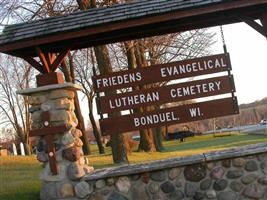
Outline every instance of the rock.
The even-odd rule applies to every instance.
[[[236,158],[234,159],[233,160],[233,166],[238,167],[243,167],[245,165],[246,161],[245,159],[241,158]]]
[[[237,180],[233,181],[232,181],[229,186],[234,192],[238,192],[242,191],[244,187],[242,183],[239,181],[235,181]]]
[[[29,96],[28,100],[30,105],[35,105],[33,106],[38,105],[39,105],[45,102],[46,100],[46,96],[41,94],[37,94],[33,96]]]
[[[160,187],[159,184],[160,183],[155,182],[151,182],[148,186],[148,190],[151,191],[149,192],[153,194],[158,192]]]
[[[256,174],[249,174],[241,178],[242,183],[246,184],[246,185],[251,183],[258,179],[259,176]]]
[[[79,198],[84,198],[93,192],[93,186],[84,181],[77,183],[74,188],[76,196]]]
[[[78,161],[81,157],[81,153],[79,148],[75,147],[69,147],[71,148],[64,149],[62,152],[62,154],[63,158],[71,162],[73,162]]]
[[[35,111],[37,112],[33,112],[31,115],[31,119],[33,122],[34,123],[41,122],[42,120],[41,116],[42,112],[43,111]]]
[[[224,179],[218,179],[220,180],[216,180],[213,185],[213,187],[216,191],[220,191],[224,190],[227,186],[228,185],[228,181]]]
[[[148,184],[148,183],[150,179],[150,177],[148,173],[143,173],[145,174],[142,174],[141,178],[142,182]]]
[[[223,167],[227,168],[231,167],[231,160],[229,159],[225,160],[222,160],[221,162]]]
[[[39,105],[35,106],[31,106],[29,109],[29,113],[33,113],[34,112],[42,110],[41,109]]]
[[[48,155],[44,152],[38,152],[37,155],[37,160],[40,162],[47,162],[48,160]]]
[[[96,189],[101,189],[105,187],[105,185],[106,185],[104,180],[100,179],[101,180],[97,180],[95,184]]]
[[[213,190],[208,190],[206,193],[206,195],[208,199],[212,199],[216,198],[216,192]]]
[[[61,143],[65,146],[68,146],[74,143],[74,141],[75,141],[73,136],[70,132],[66,132],[68,133],[63,134],[61,139]]]
[[[69,198],[74,196],[74,188],[72,184],[70,183],[63,183],[60,188],[59,192],[60,194],[60,198]]]
[[[61,110],[54,110],[50,112],[50,118],[51,122],[58,122],[65,121],[67,122],[71,120],[71,115],[69,111]]]
[[[146,191],[146,184],[145,184],[141,182],[140,183],[136,183],[132,188],[130,191],[131,191],[131,198],[129,199],[138,200],[149,200],[151,199],[149,195],[148,191]]]
[[[68,166],[67,170],[67,174],[69,178],[69,179],[74,181],[78,180],[84,176],[85,174],[85,173],[82,166],[75,162],[73,163],[72,163]]]
[[[100,191],[99,191],[102,195],[106,196],[112,191],[109,189],[104,189]]]
[[[262,172],[266,175],[267,175],[267,161],[265,161],[260,164]]]
[[[73,101],[70,100],[66,98],[64,99],[58,99],[54,100],[54,108],[58,110],[62,110],[60,109],[66,110],[73,111],[75,107]]]
[[[244,172],[243,170],[229,170],[226,175],[227,178],[231,179],[235,179],[240,177],[243,176]]]
[[[77,147],[82,147],[83,145],[83,143],[81,139],[79,138],[74,138],[74,145]]]
[[[172,181],[174,179],[181,174],[181,169],[179,168],[172,168],[169,172],[169,177]]]
[[[178,188],[182,187],[183,183],[183,182],[180,178],[176,178],[175,183],[176,187]]]
[[[87,200],[105,200],[105,198],[102,194],[102,191],[98,192],[94,192],[91,196],[90,194],[90,198]]]
[[[202,164],[195,164],[197,165],[193,165],[185,167],[184,171],[184,175],[186,179],[187,180],[193,182],[198,182],[205,178],[206,174],[206,169],[204,165]]]
[[[56,182],[44,182],[41,187],[40,198],[42,200],[57,199],[59,198],[57,192],[57,187]]]
[[[198,189],[197,185],[195,184],[193,184],[189,182],[188,182],[186,183],[185,184],[185,195],[188,197],[193,197],[197,191]]]
[[[174,192],[175,188],[175,186],[169,181],[164,182],[163,185],[162,183],[160,187],[163,192],[165,193],[169,193]]]
[[[243,195],[247,197],[255,199],[259,199],[263,197],[264,193],[264,187],[261,186],[261,185],[254,183],[256,184],[252,184],[246,187],[243,192]]]
[[[116,192],[112,192],[112,194],[106,199],[109,200],[127,200],[129,199],[124,196]]]
[[[206,165],[207,169],[211,170],[215,167],[215,163],[213,162],[208,162]]]
[[[49,101],[45,101],[47,102],[42,103],[40,107],[43,112],[44,110],[44,112],[52,110],[53,104],[53,102]]]
[[[117,189],[118,189],[119,192],[127,194],[130,189],[131,185],[131,183],[128,177],[124,176],[126,177],[119,177],[119,178],[116,182],[115,184]]]
[[[203,192],[197,191],[194,196],[193,199],[196,200],[201,200],[205,198],[205,193]]]
[[[247,162],[245,166],[245,169],[250,172],[257,171],[258,169],[258,164],[255,162],[257,161],[251,160]]]
[[[208,179],[203,180],[200,184],[200,188],[201,190],[205,190],[209,189],[212,183],[212,180],[208,178]]]
[[[183,200],[185,196],[183,192],[180,190],[175,190],[175,191],[169,194],[168,196],[168,200]]]
[[[48,161],[46,164],[45,162],[45,167],[42,171],[40,177],[40,178],[42,181],[53,182],[58,182],[63,181],[66,177],[66,168],[67,168],[65,164],[63,163],[58,163],[58,173],[57,175],[53,175],[51,172],[51,171]]]
[[[49,97],[51,99],[55,99],[64,98],[73,99],[74,97],[74,92],[72,91],[60,89],[58,90],[54,90],[50,92]]]
[[[114,178],[108,178],[107,181],[107,185],[110,186],[114,185],[115,181],[114,182]]]
[[[219,167],[215,167],[214,170],[213,168],[210,174],[210,177],[214,179],[221,179],[223,176],[225,172],[224,168],[220,166]]]
[[[150,177],[152,180],[160,182],[166,180],[166,172],[164,171],[158,171],[150,173]]]
[[[265,176],[258,179],[258,181],[259,183],[263,185],[267,185],[267,176]]]
[[[74,128],[71,129],[71,133],[75,138],[79,138],[83,135],[82,134],[81,130]]]
[[[265,154],[261,154],[257,156],[258,160],[262,162],[263,161],[267,161],[267,153],[263,153]]]
[[[219,192],[218,199],[219,200],[237,200],[237,198],[238,198],[236,193],[231,191],[225,191],[220,193]]]

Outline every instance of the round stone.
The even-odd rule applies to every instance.
[[[215,167],[215,163],[213,162],[208,162],[206,165],[207,169],[211,170]]]
[[[96,189],[101,189],[105,187],[105,185],[106,185],[104,180],[97,180],[95,184]]]
[[[267,185],[267,176],[265,176],[258,179],[258,181],[259,183],[263,185]]]
[[[164,171],[156,171],[158,172],[154,172],[150,173],[150,177],[152,180],[160,182],[166,180],[166,172]]]
[[[227,168],[231,167],[231,160],[229,159],[225,160],[222,160],[221,162],[223,167]]]
[[[84,165],[80,165],[82,166],[85,173],[86,174],[88,174],[94,171],[94,167],[92,166]]]
[[[267,161],[267,153],[263,154],[261,154],[257,156],[259,161]]]
[[[163,192],[166,193],[170,193],[175,191],[175,187],[174,186],[170,181],[167,181],[163,183],[163,185],[162,183],[160,187]]]
[[[183,192],[180,190],[175,190],[175,191],[169,194],[168,196],[168,200],[183,200],[185,196]]]
[[[221,180],[216,180],[213,185],[213,187],[216,191],[220,191],[224,190],[227,186],[228,185],[228,181],[224,179],[219,179]]]
[[[147,189],[146,184],[145,184],[141,182],[137,184],[135,184],[133,185],[129,193],[131,194],[127,196],[130,196],[129,200],[130,199],[137,200],[141,199],[144,200],[150,200],[152,195],[153,196],[155,195],[153,194],[149,194],[149,193]],[[158,194],[160,193],[155,193]]]
[[[240,181],[235,181],[237,180],[233,181],[232,181],[229,186],[234,192],[241,192],[239,191],[243,190],[244,186],[243,185]]]
[[[119,192],[127,194],[130,189],[131,185],[131,183],[128,177],[120,177],[116,182],[115,184],[117,189],[118,189]]]
[[[151,182],[148,186],[149,191],[153,194],[158,192],[160,187],[158,183],[156,182]]]
[[[235,192],[229,191],[226,191],[219,193],[218,198],[218,200],[237,200],[237,194]]]
[[[74,188],[72,184],[70,183],[63,183],[60,188],[60,198],[69,198],[74,196]]]
[[[172,168],[169,172],[169,177],[172,181],[174,179],[181,174],[181,169],[179,168]]]
[[[259,176],[256,174],[249,174],[241,178],[242,183],[246,184],[246,185],[251,183],[258,179]]]
[[[246,161],[245,159],[241,158],[236,158],[234,159],[233,160],[233,166],[238,167],[243,167],[245,165]]]
[[[247,162],[245,166],[245,169],[250,172],[257,171],[258,169],[258,164],[255,162],[257,161],[251,160]]]
[[[197,191],[194,196],[193,199],[196,200],[201,200],[205,198],[205,193],[203,192]]]
[[[48,161],[48,157],[46,153],[42,152],[38,152],[37,155],[37,160],[40,162],[47,162]]]
[[[212,199],[216,198],[216,192],[213,190],[207,190],[206,195],[208,199]]]
[[[61,142],[64,146],[68,146],[74,143],[74,138],[72,134],[68,132],[68,133],[63,134],[62,139],[61,137]]]
[[[93,186],[88,184],[87,182],[83,181],[78,183],[77,183],[74,188],[76,196],[79,198],[84,198],[93,192]]]
[[[83,145],[83,143],[81,139],[79,138],[74,138],[74,145],[77,147],[82,147]]]
[[[140,179],[140,175],[138,174],[134,175],[132,175],[131,178],[131,180],[136,181]]]
[[[71,133],[75,138],[79,138],[83,135],[82,134],[81,130],[74,128],[72,130],[71,128]]]
[[[229,170],[226,175],[227,178],[231,179],[235,179],[240,177],[243,176],[244,172],[243,170]]]
[[[212,180],[208,178],[208,179],[203,180],[200,184],[200,188],[201,190],[205,190],[209,189],[212,183]]]
[[[175,183],[176,187],[178,188],[182,187],[183,183],[183,182],[180,178],[176,178]]]
[[[69,147],[71,148],[64,149],[62,152],[62,154],[63,158],[71,162],[73,162],[78,161],[81,157],[81,153],[79,148],[75,147]]]
[[[110,186],[114,185],[115,181],[114,182],[114,178],[109,178],[105,181],[107,181],[107,185]]]
[[[198,188],[196,184],[191,183],[187,182],[185,185],[185,193],[187,197],[193,197],[198,190]]]
[[[84,176],[85,174],[85,173],[82,166],[75,162],[76,163],[72,163],[68,166],[67,170],[67,174],[69,178],[69,179],[74,181],[78,180]]]
[[[221,179],[223,176],[225,172],[224,168],[220,166],[219,167],[215,167],[214,170],[213,168],[210,174],[211,178],[216,179]]]
[[[187,180],[193,182],[198,182],[205,178],[206,174],[206,169],[204,165],[202,164],[195,164],[197,165],[193,165],[185,167],[184,171],[184,175],[186,179]]]
[[[256,184],[252,184],[246,187],[243,192],[243,195],[247,197],[255,199],[259,199],[263,197],[264,193],[264,187],[261,186],[261,185],[254,183]]]

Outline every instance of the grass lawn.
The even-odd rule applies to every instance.
[[[7,157],[0,157],[0,199],[7,200],[27,200],[31,199],[36,200],[39,196],[40,185],[39,178],[39,174],[42,168],[40,163],[36,160],[34,156],[27,157],[13,156]],[[246,145],[250,144],[267,142],[267,138],[266,135],[252,135],[233,134],[233,135],[221,137],[213,137],[213,135],[198,136],[191,138],[187,138],[185,143],[181,143],[178,141],[170,141],[164,142],[165,151],[161,152],[150,153],[138,152],[133,152],[129,157],[130,163],[142,163],[146,161],[157,160],[175,157],[179,157],[202,153],[210,151],[218,150],[233,147]],[[106,147],[106,154],[99,156],[97,153],[97,149],[95,145],[91,145],[93,155],[89,156],[89,159],[92,165],[96,168],[100,168],[112,166],[112,158],[110,149]]]

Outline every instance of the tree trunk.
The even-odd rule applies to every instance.
[[[124,141],[123,136],[124,138],[123,134],[122,134],[116,133],[118,134],[113,134],[109,137],[111,137],[111,145],[113,158],[113,162],[117,164],[128,163],[127,152],[126,154],[125,148],[123,142]],[[106,46],[96,46],[98,47],[94,47],[95,54],[98,65],[98,66],[100,73],[100,74],[104,74],[112,72],[111,62],[110,62],[108,50]],[[116,93],[114,92],[105,92],[106,97],[107,96]],[[112,116],[113,117],[119,116],[121,114],[119,113],[113,113]]]
[[[87,96],[88,101],[89,113],[89,118],[92,126],[93,132],[94,135],[97,143],[98,149],[100,154],[105,154],[105,150],[102,143],[101,138],[101,136],[98,130],[98,127],[97,127],[95,119],[93,115],[93,98],[90,98],[90,96]]]

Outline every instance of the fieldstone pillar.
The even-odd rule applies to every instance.
[[[82,134],[80,130],[76,129],[78,122],[74,112],[74,91],[80,89],[80,87],[71,83],[65,83],[61,84],[57,84],[44,86],[32,89],[23,90],[17,92],[20,94],[29,96],[29,100],[31,117],[32,122],[31,127],[32,130],[39,130],[41,131],[45,124],[42,120],[42,113],[48,112],[50,117],[50,127],[63,125],[67,127],[67,131],[60,133],[53,133],[53,142],[55,149],[55,153],[57,169],[57,174],[53,175],[50,168],[49,161],[49,156],[51,156],[51,152],[48,152],[48,145],[45,139],[45,136],[38,136],[36,139],[38,140],[37,151],[37,160],[45,164],[40,177],[42,184],[40,196],[42,200],[65,199],[72,199],[75,195],[74,189],[77,182],[86,174],[93,171],[93,167],[88,166],[88,159],[83,156],[82,147],[83,144],[80,138]]]

